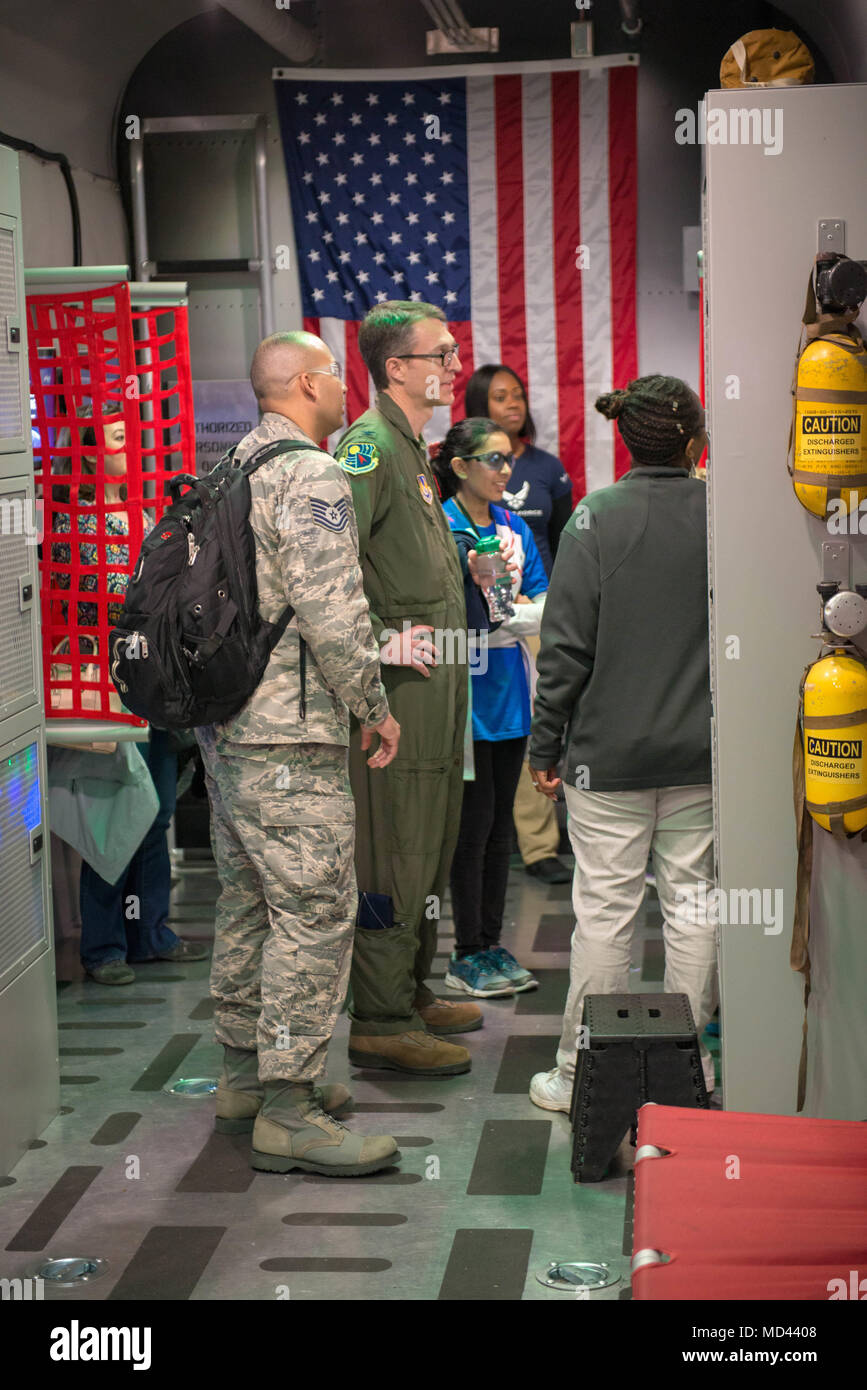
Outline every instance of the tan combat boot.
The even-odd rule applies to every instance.
[[[371,1035],[350,1033],[349,1046],[349,1060],[353,1065],[378,1069],[392,1069],[421,1076],[442,1076],[470,1072],[471,1062],[470,1053],[464,1048],[444,1041],[430,1033],[416,1031],[399,1034]]]
[[[217,1132],[227,1134],[249,1133],[253,1129],[255,1118],[261,1108],[263,1097],[263,1085],[258,1078],[258,1053],[225,1046],[224,1051],[224,1067],[217,1086],[215,1128]],[[335,1083],[314,1088],[313,1095],[316,1102],[322,1109],[332,1115],[345,1113],[351,1106],[352,1097],[348,1087]]]
[[[483,1015],[479,1006],[470,1002],[463,1003],[442,998],[438,998],[427,1005],[416,1004],[416,1010],[425,1025],[426,1031],[440,1037],[447,1035],[478,1030],[483,1026]]]
[[[312,1085],[277,1081],[265,1083],[263,1105],[254,1123],[252,1166],[259,1171],[286,1173],[295,1169],[328,1176],[360,1176],[393,1166],[401,1157],[393,1137],[384,1135],[368,1136],[354,1134],[320,1107],[314,1100]]]

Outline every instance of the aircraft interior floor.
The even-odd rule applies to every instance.
[[[568,1115],[538,1110],[526,1094],[532,1073],[552,1067],[566,993],[571,916],[570,885],[542,886],[512,859],[503,940],[539,978],[539,990],[483,1003],[484,1028],[462,1038],[474,1057],[469,1075],[424,1080],[389,1071],[359,1071],[346,1058],[347,1014],[341,1015],[330,1053],[329,1079],[349,1084],[354,1097],[353,1129],[395,1133],[403,1157],[396,1168],[360,1180],[256,1173],[248,1164],[250,1137],[215,1134],[212,1097],[171,1095],[165,1089],[181,1078],[217,1078],[222,1056],[212,1037],[207,963],[137,965],[134,985],[103,987],[83,976],[72,941],[57,956],[62,1111],[0,1185],[0,1273],[7,1278],[30,1275],[45,1258],[78,1255],[108,1261],[103,1277],[70,1287],[45,1286],[47,1300],[559,1300],[576,1295],[544,1287],[535,1277],[553,1260],[606,1262],[621,1281],[591,1297],[616,1300],[630,1297],[628,1212],[633,1150],[626,1135],[606,1181],[575,1185],[570,1170],[571,1134]],[[205,941],[211,936],[218,885],[212,862],[179,865],[169,922],[183,936]],[[634,937],[631,989],[656,992],[662,988],[662,936],[657,896],[650,887]],[[450,904],[445,901],[433,985],[440,994],[453,937]]]

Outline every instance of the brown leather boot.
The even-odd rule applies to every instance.
[[[416,1005],[416,1010],[424,1023],[427,1031],[437,1036],[441,1036],[478,1030],[483,1026],[483,1017],[481,1009],[475,1004],[468,1002],[464,1003],[439,998],[429,1004],[422,1006]]]
[[[398,1034],[372,1035],[350,1033],[349,1046],[349,1060],[354,1065],[366,1068],[392,1069],[421,1076],[441,1076],[465,1073],[471,1069],[470,1053],[464,1048],[441,1040],[430,1033],[417,1031]]]

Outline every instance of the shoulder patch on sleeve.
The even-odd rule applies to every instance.
[[[308,499],[314,521],[320,526],[333,532],[342,532],[347,526],[349,519],[349,502],[344,498],[340,498],[336,501],[332,502],[322,499],[312,497]]]
[[[376,468],[381,460],[374,441],[360,440],[340,447],[336,457],[337,461],[346,472],[354,475],[366,473]]]

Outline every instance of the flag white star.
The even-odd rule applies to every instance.
[[[324,296],[324,292],[321,288],[317,288],[312,291],[312,296],[315,301],[321,300]]]
[[[434,244],[438,241],[438,237],[436,233],[432,232],[428,232],[425,236],[425,240],[428,245]]]
[[[304,145],[310,142],[311,137],[308,131],[301,131],[297,136],[299,144]]]
[[[338,272],[334,270],[327,271],[327,278],[330,284],[338,281],[339,277]]]
[[[303,178],[304,183],[309,184],[313,182],[313,176],[312,172],[308,171],[304,173]]]
[[[397,283],[401,281],[405,278],[402,272],[394,272],[391,277],[394,282]]]
[[[400,196],[395,192],[393,192],[388,195],[388,201],[390,205],[394,206],[400,203]]]
[[[390,153],[387,158],[387,162],[390,166],[394,166],[400,162],[399,155],[395,153]]]
[[[376,226],[381,225],[384,219],[382,214],[378,212],[374,212],[371,217],[372,223]]]
[[[351,162],[357,167],[364,163],[364,157],[362,153],[357,153],[352,156]]]
[[[406,175],[405,182],[409,185],[415,185],[418,181],[418,176],[414,173],[411,172]]]
[[[331,195],[326,191],[322,191],[318,196],[319,202],[323,205],[330,203],[331,199]]]
[[[398,245],[402,240],[402,234],[395,232],[390,235],[389,239],[392,245]]]
[[[344,298],[347,302],[351,302],[354,297],[353,290],[348,290],[344,292]]]
[[[348,176],[344,173],[338,173],[335,177],[335,181],[338,186],[342,186],[346,184]]]
[[[345,135],[341,132],[336,132],[332,138],[334,144],[339,146],[345,144]]]
[[[377,133],[373,132],[368,138],[368,142],[373,146],[380,144],[380,137]]]
[[[435,202],[437,196],[435,192],[429,192],[424,195],[424,200],[425,204],[429,206]]]
[[[316,125],[322,125],[326,123],[327,118],[324,113],[316,113],[315,120]]]
[[[457,294],[452,291],[447,291],[445,297],[447,303],[451,303],[455,302],[457,298]]]
[[[452,137],[449,132],[442,132],[440,136],[440,140],[443,145],[447,145],[451,143]]]
[[[297,104],[302,105],[307,104],[308,99],[307,92],[300,91],[296,93],[295,99]]]
[[[339,261],[343,264],[349,263],[351,259],[350,252],[344,251],[339,254]]]
[[[420,259],[420,254],[416,252],[411,252],[408,256],[408,260],[409,264],[414,265],[418,263]]]
[[[334,92],[331,97],[332,105],[338,106],[343,104],[343,96],[338,92]]]
[[[406,218],[408,225],[414,225],[418,223],[419,219],[419,214],[410,211]]]
[[[314,262],[318,262],[320,259],[320,253],[317,249],[312,249],[308,254],[308,259]]]
[[[402,98],[404,104],[408,106],[414,104],[415,99],[413,94],[407,91]]]
[[[448,91],[444,91],[440,93],[439,98],[440,103],[445,105],[450,102],[451,95]]]
[[[378,105],[379,99],[378,95],[374,93],[369,93],[366,99],[368,103],[371,107],[377,105]]]
[[[327,230],[322,233],[322,239],[327,245],[333,241],[333,233],[329,230]]]
[[[440,180],[443,184],[447,185],[453,182],[453,175],[445,170],[441,176]]]
[[[457,258],[455,253],[451,251],[447,251],[444,255],[443,259],[446,264],[449,265],[453,264]]]
[[[373,187],[379,186],[382,182],[382,177],[379,173],[374,173],[371,177],[369,181]]]
[[[366,284],[370,278],[368,273],[362,270],[358,272],[356,279],[357,278],[358,283],[362,284]]]
[[[386,123],[388,126],[392,126],[396,124],[398,120],[397,114],[392,113],[388,113],[386,116]]]
[[[362,118],[359,113],[353,112],[350,117],[350,123],[354,126],[361,124]]]
[[[317,163],[321,166],[327,165],[329,162],[329,156],[323,152],[316,156]]]
[[[409,296],[410,300],[417,301],[421,301],[421,293],[418,291],[412,291]]]
[[[318,221],[318,214],[313,210],[307,212],[306,217],[307,223],[314,223]]]
[[[384,263],[386,259],[385,252],[377,252],[374,256],[375,264],[380,265]]]
[[[423,163],[429,166],[435,162],[435,156],[430,152],[426,152],[423,157]]]
[[[415,135],[408,131],[403,137],[404,141],[408,145],[413,145],[416,143],[416,139]]]
[[[364,203],[365,199],[365,194],[358,192],[353,195],[353,202],[355,206],[359,206]]]
[[[439,277],[436,272],[430,271],[426,277],[427,283],[432,284],[438,283]]]
[[[345,225],[349,221],[349,217],[347,213],[342,212],[337,214],[337,221],[339,225]]]
[[[447,210],[442,216],[442,221],[447,225],[451,224],[455,219],[455,215]]]
[[[386,301],[388,297],[386,291],[378,291],[375,296],[377,301],[381,303]]]
[[[354,238],[356,245],[360,246],[366,244],[368,240],[367,236],[362,232],[358,232]]]

